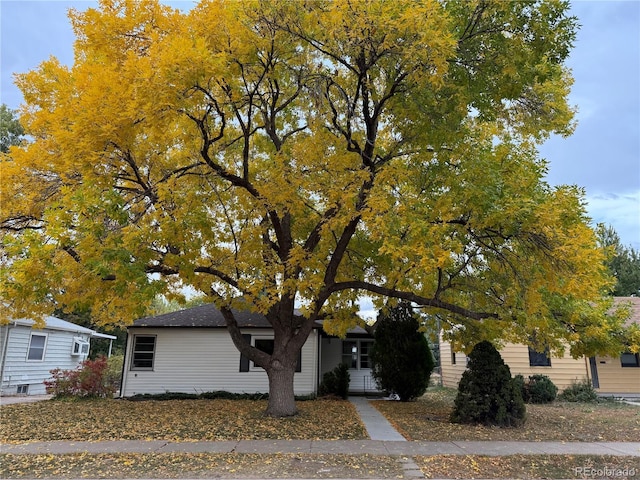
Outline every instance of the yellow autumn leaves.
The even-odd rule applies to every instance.
[[[603,308],[594,308],[609,282],[582,206],[582,191],[568,187],[552,188],[542,182],[546,164],[536,154],[536,145],[551,132],[570,133],[572,112],[566,101],[571,79],[563,64],[575,34],[575,19],[568,17],[561,2],[541,2],[530,7],[510,2],[355,1],[309,2],[203,1],[185,13],[152,1],[103,0],[97,9],[70,13],[77,37],[74,66],[64,67],[52,58],[17,80],[26,97],[21,119],[33,141],[3,157],[2,226],[19,225],[17,229],[5,228],[2,298],[12,316],[32,316],[59,310],[90,310],[97,322],[126,324],[142,314],[156,294],[180,295],[187,286],[228,304],[239,296],[263,313],[295,297],[306,313],[331,318],[338,333],[352,325],[359,298],[371,294],[378,308],[391,298],[410,298],[419,304],[438,304],[448,322],[468,325],[457,331],[462,343],[501,337],[524,337],[541,328],[587,351],[581,334],[600,324],[599,336],[618,329],[617,319],[603,324]]]

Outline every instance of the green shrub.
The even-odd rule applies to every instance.
[[[529,403],[529,391],[527,387],[527,383],[522,375],[519,374],[513,377],[514,388],[518,389],[521,393],[522,398],[525,403]]]
[[[209,391],[198,393],[174,392],[167,392],[159,394],[139,394],[129,397],[125,397],[126,400],[133,401],[146,401],[150,400],[159,401],[182,400],[198,400],[203,399],[212,400],[216,399],[235,400],[249,400],[254,401],[263,400],[267,400],[269,396],[268,393],[263,393],[259,392],[253,393],[234,393],[226,391]],[[316,399],[314,395],[296,395],[296,401],[307,401]]]
[[[105,384],[110,385],[113,391],[115,392],[120,389],[121,383],[123,362],[124,360],[124,355],[120,354],[121,355],[113,355],[107,359],[107,365],[106,369],[104,373],[105,377],[104,380]]]
[[[529,377],[529,380],[526,385],[527,395],[527,403],[539,404],[550,403],[556,399],[558,389],[548,376],[537,374]]]
[[[586,403],[598,401],[598,396],[590,381],[584,380],[579,382],[575,382],[559,394],[558,398],[564,401],[571,402],[582,402]]]
[[[372,374],[379,388],[387,392],[397,394],[401,401],[410,401],[424,394],[429,384],[429,379],[434,366],[434,361],[425,335],[419,331],[419,323],[414,315],[410,304],[401,302],[398,306],[391,308],[387,314],[381,314],[378,319],[375,334],[375,340],[370,352]]]
[[[335,395],[345,399],[348,397],[350,378],[349,370],[347,364],[341,363],[333,370],[324,374],[323,379],[318,389],[319,396]]]
[[[468,368],[463,374],[459,384],[454,409],[451,415],[451,421],[455,423],[463,423],[493,425],[502,427],[519,426],[525,422],[526,409],[518,382],[511,378],[510,369],[504,362],[499,353],[490,342],[484,341],[476,345],[469,356]]]

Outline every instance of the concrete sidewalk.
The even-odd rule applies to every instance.
[[[549,454],[554,455],[603,455],[640,457],[640,442],[553,442],[465,441],[434,442],[420,441],[339,440],[250,440],[207,442],[175,442],[160,440],[148,441],[130,440],[81,442],[58,441],[17,444],[0,444],[0,453],[22,455],[28,454],[117,453],[260,453],[271,454],[280,453],[313,454],[363,454],[401,456],[468,455],[474,454],[492,456]]]

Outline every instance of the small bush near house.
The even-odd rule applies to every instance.
[[[113,355],[107,359],[107,367],[105,373],[104,372],[105,378],[104,380],[107,385],[111,385],[115,392],[120,388],[124,358],[124,355]]]
[[[52,378],[44,382],[47,393],[51,394],[56,398],[79,397],[112,397],[118,386],[114,384],[114,380],[108,373],[108,361],[106,357],[102,356],[94,360],[86,359],[76,370],[67,370],[57,369],[51,370]]]
[[[569,402],[584,402],[586,403],[598,401],[598,396],[591,383],[587,379],[580,382],[576,382],[562,391],[558,397],[561,400]]]
[[[526,409],[519,386],[511,377],[510,369],[504,362],[499,353],[490,342],[484,341],[476,345],[469,356],[468,368],[463,374],[459,384],[454,409],[451,415],[451,421],[455,423],[463,423],[493,425],[503,427],[513,427],[522,425],[525,419]]]
[[[556,398],[558,389],[548,376],[537,374],[530,377],[526,387],[528,391],[528,403],[539,404],[552,403]]]
[[[522,398],[525,403],[529,403],[529,391],[527,387],[527,384],[522,374],[519,374],[513,377],[514,388],[520,390]]]
[[[350,380],[350,376],[347,364],[342,363],[333,370],[324,374],[323,379],[319,387],[318,392],[320,396],[335,395],[344,399],[348,398],[348,393]]]

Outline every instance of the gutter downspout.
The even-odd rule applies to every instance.
[[[3,343],[2,354],[0,358],[1,359],[0,368],[0,391],[2,391],[2,387],[4,380],[4,376],[6,364],[6,357],[8,349],[8,341],[9,335],[11,328],[15,327],[16,324],[15,321],[13,325],[7,323],[7,329],[6,329]]]
[[[316,398],[318,395],[318,391],[320,380],[321,369],[322,355],[322,336],[321,332],[317,329],[317,351],[318,349],[317,358],[317,365],[316,372],[315,385],[314,389]]]
[[[129,333],[128,328],[126,332],[125,345],[124,354],[122,367],[120,387],[119,398],[124,398],[123,392],[125,381],[127,360],[129,349]],[[111,344],[110,349],[111,351]]]

